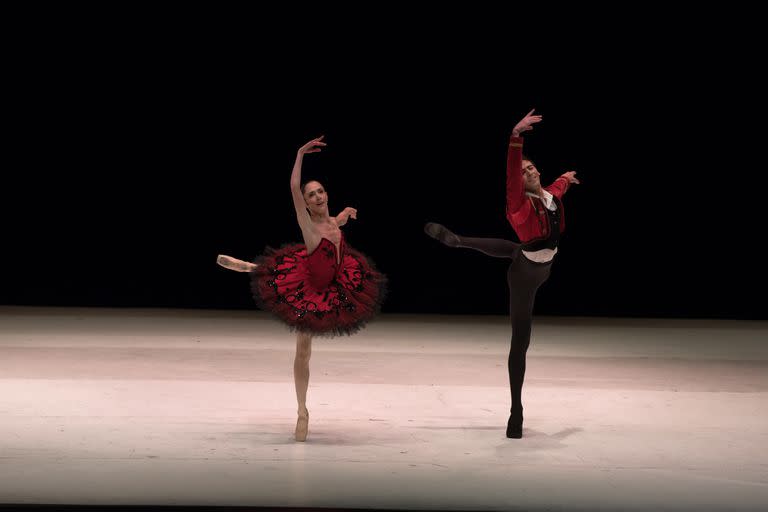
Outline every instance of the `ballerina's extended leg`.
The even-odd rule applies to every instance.
[[[251,272],[259,266],[256,264],[241,260],[225,255],[217,255],[217,264],[227,269],[239,272]]]

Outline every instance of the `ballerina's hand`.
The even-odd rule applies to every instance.
[[[322,141],[324,136],[319,137],[311,140],[304,145],[298,150],[299,154],[305,154],[309,153],[320,152],[322,147],[328,145]]]

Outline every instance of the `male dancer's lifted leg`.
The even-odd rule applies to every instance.
[[[424,230],[426,234],[433,238],[450,247],[459,248],[468,248],[476,250],[493,257],[504,258],[514,258],[520,246],[520,244],[504,239],[460,236],[454,233],[444,226],[440,224],[430,222],[425,225]]]

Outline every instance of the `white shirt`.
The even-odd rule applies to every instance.
[[[557,252],[557,248],[553,249],[545,248],[535,251],[528,251],[522,250],[522,252],[526,258],[532,261],[540,263],[551,261]],[[543,195],[542,199],[544,204],[547,209],[553,212],[557,210],[557,205],[553,198],[553,195],[547,191],[542,189]],[[529,197],[540,197],[534,194],[526,192]]]

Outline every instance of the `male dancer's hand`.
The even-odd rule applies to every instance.
[[[575,177],[576,171],[569,171],[560,176],[567,179],[569,183],[574,184],[572,183],[579,184],[580,184],[580,181]]]
[[[532,125],[541,121],[543,116],[539,115],[533,115],[534,109],[532,109],[528,114],[516,124],[512,131],[512,137],[519,137],[522,132],[532,130],[533,126]]]

